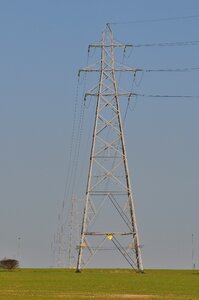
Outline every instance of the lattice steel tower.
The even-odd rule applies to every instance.
[[[101,49],[101,61],[93,67],[82,69],[79,71],[92,72],[99,72],[99,81],[97,85],[87,92],[85,96],[90,96],[96,99],[96,108],[89,167],[81,232],[80,243],[78,247],[77,272],[84,268],[92,257],[100,250],[117,250],[126,260],[130,266],[139,272],[143,271],[142,260],[137,227],[131,186],[124,137],[121,115],[119,98],[133,96],[130,92],[121,91],[118,86],[116,72],[122,72],[129,71],[136,72],[136,70],[115,62],[115,48],[122,48],[131,47],[131,45],[125,45],[113,40],[113,33],[108,23],[102,35],[101,43],[88,46]]]

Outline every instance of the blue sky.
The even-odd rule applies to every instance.
[[[199,15],[199,1],[172,0],[166,1],[145,0],[137,1],[132,0],[114,1],[109,0],[95,1],[63,1],[43,0],[28,1],[0,0],[0,7],[0,151],[0,257],[9,256],[16,256],[20,250],[21,267],[48,267],[52,265],[52,258],[50,244],[57,226],[57,219],[64,196],[65,182],[68,163],[78,68],[86,66],[87,48],[88,44],[100,40],[106,22],[117,22]],[[141,242],[144,244],[143,257],[145,268],[191,268],[191,234],[195,234],[195,262],[199,268],[199,229],[198,213],[199,209],[198,194],[199,163],[198,158],[199,149],[198,132],[199,125],[198,114],[199,105],[198,100],[159,100],[138,98],[134,112],[129,112],[125,125],[129,166],[132,177],[134,195]],[[119,40],[129,43],[145,43],[190,41],[199,40],[198,32],[199,18],[194,18],[154,22],[135,23],[112,25],[114,36]],[[135,48],[129,60],[129,64],[145,68],[162,68],[199,67],[198,45],[184,47],[167,47]],[[136,90],[141,93],[152,94],[191,95],[199,95],[198,71],[185,73],[145,74]],[[92,111],[88,109],[86,117],[91,118]],[[84,195],[84,189],[79,188],[78,193]],[[84,157],[83,151],[80,155],[80,162]],[[18,246],[18,237],[21,237],[19,250]],[[85,135],[89,127],[85,126]]]

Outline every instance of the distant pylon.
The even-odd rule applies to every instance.
[[[76,249],[79,237],[79,225],[78,220],[79,222],[78,209],[78,201],[77,197],[73,195],[72,198],[72,204],[71,209],[69,222],[70,222],[68,226],[69,226],[69,230],[68,245],[67,244],[68,252],[68,262],[69,268],[74,268],[76,267],[77,255],[77,249]]]
[[[131,47],[131,45],[125,45],[113,40],[113,33],[108,23],[102,35],[102,42],[99,44],[90,45],[89,49],[92,47],[101,49],[101,61],[91,68],[80,69],[80,72],[99,72],[100,77],[98,84],[86,93],[85,97],[89,96],[96,99],[96,108],[89,167],[81,232],[77,263],[77,272],[86,267],[91,258],[100,250],[117,250],[126,260],[131,267],[139,272],[143,272],[142,260],[136,220],[126,152],[119,99],[125,96],[129,97],[133,94],[119,89],[116,74],[119,71],[123,72],[127,71],[136,72],[136,69],[129,68],[115,62],[115,48],[122,48]]]

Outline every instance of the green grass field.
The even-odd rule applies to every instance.
[[[81,273],[75,273],[74,270],[62,269],[18,269],[12,271],[0,270],[0,300],[25,300],[32,299],[36,300],[51,299],[93,299],[97,300],[114,299],[183,299],[199,299],[199,271],[179,270],[146,270],[144,274],[136,274],[133,270],[121,269],[89,269],[85,270]]]

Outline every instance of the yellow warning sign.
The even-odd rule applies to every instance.
[[[80,247],[82,248],[86,248],[87,246],[85,242],[81,244]]]
[[[107,235],[107,237],[110,241],[113,237],[113,235]]]

